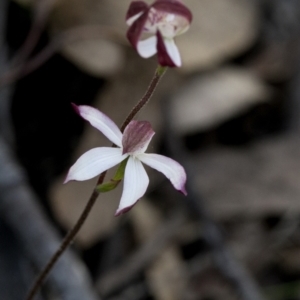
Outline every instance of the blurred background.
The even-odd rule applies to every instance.
[[[150,121],[156,133],[147,151],[171,156],[185,166],[188,176],[188,197],[180,196],[162,175],[147,168],[151,180],[147,193],[128,214],[114,218],[122,187],[100,196],[92,212],[69,251],[60,259],[37,298],[55,300],[296,300],[300,298],[300,2],[296,0],[185,0],[185,4],[192,10],[194,19],[189,31],[176,39],[183,61],[182,69],[168,69],[151,101],[137,118]],[[125,14],[131,0],[0,0],[0,300],[23,300],[36,275],[43,267],[66,233],[77,221],[97,181],[63,183],[67,170],[82,153],[94,147],[109,146],[110,142],[75,114],[70,103],[91,105],[98,108],[120,125],[146,89],[156,69],[156,57],[146,60],[139,57],[126,40]]]

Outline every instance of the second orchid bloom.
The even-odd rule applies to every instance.
[[[148,58],[157,53],[160,66],[178,67],[181,66],[181,59],[179,51],[173,38],[187,31],[192,20],[192,14],[188,8],[179,0],[156,0],[151,6],[142,1],[133,1],[130,6],[126,16],[126,23],[130,26],[127,33],[127,37],[133,46],[142,57]]]
[[[82,181],[90,179],[117,165],[126,159],[128,159],[125,170],[123,191],[119,206],[116,215],[119,215],[129,210],[145,193],[149,183],[149,178],[142,164],[143,163],[151,167],[164,174],[171,182],[174,188],[186,195],[185,186],[186,178],[186,174],[182,166],[171,158],[156,154],[149,154],[145,152],[152,138],[155,133],[148,121],[131,121],[125,129],[123,135],[115,123],[103,113],[96,109],[88,106],[74,106],[74,107],[81,117],[88,121],[94,127],[100,131],[113,143],[118,147],[101,147],[92,149],[83,154],[70,169],[65,182],[72,180]]]

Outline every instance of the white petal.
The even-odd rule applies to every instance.
[[[184,168],[177,162],[170,158],[161,155],[155,154],[154,154],[143,153],[138,155],[138,159],[139,159],[144,163],[149,166],[164,174],[171,182],[173,184],[174,188],[180,191],[184,194],[186,195],[185,185],[186,179],[186,174]]]
[[[133,16],[126,20],[126,24],[129,26],[130,26],[145,12],[143,11],[142,11],[137,14]]]
[[[157,46],[156,48],[157,42],[157,37],[155,36],[153,36],[149,38],[138,42],[137,46],[137,50],[140,56],[144,58],[148,58],[154,55],[157,51]]]
[[[148,186],[149,182],[149,178],[141,162],[137,159],[131,156],[130,156],[126,166],[124,179],[123,192],[118,209],[117,208],[116,216],[126,212],[144,195]]]
[[[167,52],[172,60],[176,66],[180,67],[181,65],[181,59],[180,54],[178,48],[175,43],[173,39],[164,38],[164,42]]]
[[[66,178],[65,183],[71,180],[81,181],[90,179],[96,176],[112,167],[116,165],[126,158],[129,155],[122,155],[122,151],[120,148],[104,147],[98,147],[100,148],[95,148],[88,151],[81,156],[70,169]]]
[[[120,130],[116,124],[107,116],[98,110],[92,107],[88,106],[78,106],[77,108],[79,113],[81,117],[88,121],[94,127],[100,131],[112,142],[116,145],[120,147],[122,147],[122,134]]]

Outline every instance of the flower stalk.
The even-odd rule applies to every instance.
[[[159,65],[156,70],[154,75],[144,95],[132,110],[127,117],[123,123],[120,129],[122,133],[126,127],[130,122],[141,110],[150,100],[155,91],[156,88],[159,82],[165,73],[168,67],[164,67]]]
[[[144,193],[147,187],[148,176],[142,166],[141,161],[166,175],[176,189],[186,194],[184,186],[186,178],[184,169],[176,162],[171,159],[155,154],[148,154],[144,153],[154,133],[150,125],[145,122],[131,121],[150,100],[167,67],[181,67],[181,59],[179,51],[173,39],[187,30],[192,20],[192,14],[188,8],[184,6],[181,0],[155,0],[151,6],[142,1],[132,1],[126,16],[126,21],[129,26],[127,37],[132,45],[142,57],[147,58],[157,53],[159,65],[145,93],[126,118],[120,129],[108,118],[95,111],[90,114],[92,110],[88,109],[87,115],[79,114],[97,128],[113,142],[113,147],[119,147],[119,149],[92,149],[88,156],[101,152],[110,154],[110,165],[97,173],[98,165],[93,171],[84,168],[84,161],[88,155],[82,160],[83,164],[76,164],[70,169],[67,180],[87,177],[91,178],[101,173],[98,179],[97,184],[77,222],[64,238],[59,248],[53,255],[38,276],[25,300],[33,300],[39,289],[57,261],[74,239],[84,223],[100,194],[114,189],[124,179],[124,184],[127,188],[125,205],[118,208],[117,215],[128,211],[135,203]],[[144,187],[135,189],[135,194],[128,195],[128,183],[125,182],[129,176],[133,179],[140,180]],[[103,183],[105,178],[107,169],[119,163],[121,163],[115,175],[109,182]],[[102,125],[98,128],[99,122],[97,118],[100,114]],[[83,174],[77,173],[80,168]],[[143,125],[147,130],[143,132]],[[134,199],[128,202],[129,197]],[[141,179],[138,175],[143,175]],[[73,107],[78,110],[77,106]]]
[[[57,261],[73,241],[79,231],[85,222],[97,199],[100,193],[95,189],[92,193],[85,207],[78,220],[74,226],[67,234],[63,240],[59,248],[50,259],[44,268],[40,273],[36,279],[25,300],[33,300],[36,294],[40,288],[46,278],[54,266]],[[103,182],[106,174],[106,171],[100,175],[98,181],[99,183]]]
[[[43,270],[41,270],[34,283],[27,295],[26,300],[33,300],[43,283],[55,264],[75,238],[77,234],[85,222],[99,195],[101,190],[97,188],[103,184],[106,174],[106,170],[102,173],[101,173],[97,182],[97,185],[93,191],[86,205],[79,218],[73,227],[66,235],[57,251],[53,255],[49,260]],[[121,127],[121,132],[123,132],[126,127],[132,120],[141,109],[148,103],[152,96],[160,80],[165,72],[167,68],[165,67],[158,66],[148,88],[143,96],[132,110],[123,123]]]

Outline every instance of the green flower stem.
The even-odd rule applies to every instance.
[[[68,233],[63,240],[59,248],[53,255],[48,262],[44,268],[39,274],[36,279],[25,300],[33,300],[36,294],[46,278],[54,266],[57,261],[67,248],[71,244],[84,223],[87,218],[97,199],[100,194],[101,189],[100,187],[100,192],[97,188],[103,184],[104,179],[106,175],[106,171],[99,175],[99,178],[97,184],[90,197],[82,213],[72,229]],[[156,88],[160,80],[164,74],[167,68],[166,67],[158,66],[152,79],[149,86],[144,95],[138,102],[131,112],[127,117],[121,127],[122,133],[126,127],[130,122],[143,107],[148,103]],[[125,163],[123,172],[124,172],[127,161],[126,162],[122,162],[113,180],[115,180],[115,177],[122,176],[122,169],[120,169],[121,165]],[[117,184],[121,181],[122,178],[116,180]],[[106,188],[110,188],[107,185]],[[111,187],[115,184],[114,182]]]

